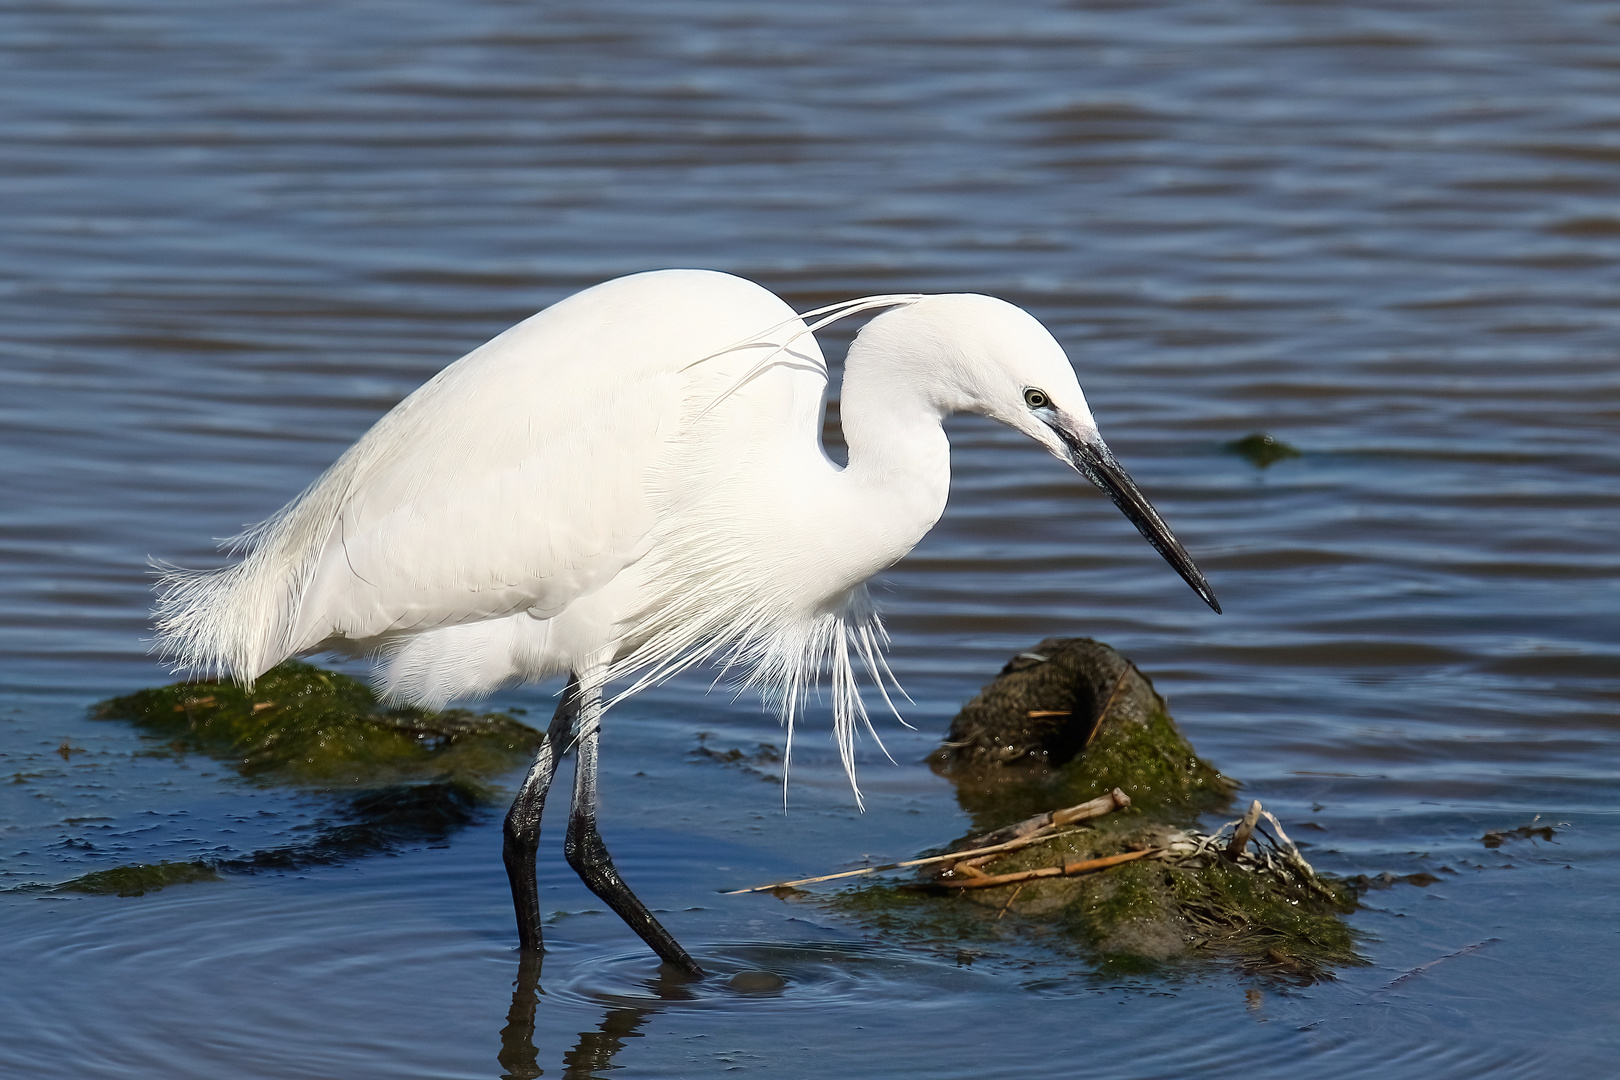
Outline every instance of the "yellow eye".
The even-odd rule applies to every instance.
[[[1035,388],[1027,388],[1024,392],[1024,400],[1029,409],[1036,410],[1048,407],[1050,403],[1047,393]]]

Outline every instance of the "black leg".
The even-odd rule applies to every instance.
[[[597,829],[596,805],[597,744],[600,714],[598,694],[587,692],[579,712],[574,795],[564,847],[566,859],[591,891],[617,913],[621,918],[663,961],[697,977],[704,974],[690,956],[658,922],[618,875]]]
[[[579,704],[578,680],[571,675],[543,742],[523,783],[506,816],[503,829],[503,857],[513,898],[521,951],[538,953],[542,947],[542,930],[536,874],[536,858],[543,805],[553,777],[557,760],[561,755],[574,726]]]

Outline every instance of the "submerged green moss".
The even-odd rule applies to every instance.
[[[221,879],[221,874],[293,870],[338,863],[371,854],[392,850],[403,844],[438,841],[474,821],[487,790],[461,781],[446,780],[426,783],[395,785],[348,794],[332,811],[339,820],[322,819],[321,826],[300,843],[260,850],[241,857],[120,866],[92,872],[58,886],[57,890],[126,897],[140,896],[168,886]]]
[[[179,683],[104,701],[93,710],[95,718],[128,722],[163,741],[161,753],[201,753],[229,764],[241,775],[261,782],[309,789],[332,797],[332,810],[301,843],[257,851],[242,857],[123,866],[93,872],[59,887],[80,892],[136,896],[171,885],[219,878],[220,874],[292,869],[337,862],[415,842],[440,840],[471,822],[493,794],[488,781],[523,764],[539,748],[542,734],[504,714],[383,707],[363,681],[291,660],[262,675],[251,692],[223,681]]]
[[[1357,951],[1357,934],[1342,917],[1356,908],[1356,891],[1346,883],[1318,875],[1315,888],[1217,860],[1194,866],[1149,858],[1080,876],[1040,878],[991,888],[957,889],[927,882],[868,881],[818,901],[886,936],[928,945],[1008,947],[1038,942],[1041,948],[1087,959],[1102,973],[1139,974],[1185,966],[1203,959],[1233,963],[1248,973],[1312,981],[1330,977],[1336,968],[1366,964]],[[1074,834],[1010,853],[981,868],[1000,876],[1162,844],[1168,827],[1127,811]]]
[[[538,749],[542,734],[506,715],[384,707],[362,681],[297,661],[284,662],[260,678],[251,693],[228,681],[182,682],[101,702],[92,713],[96,718],[130,722],[150,734],[167,739],[171,751],[203,753],[231,764],[240,774],[279,783],[326,787],[383,785],[430,777],[449,777],[473,783],[511,769]]]
[[[1294,447],[1263,432],[1257,432],[1225,444],[1225,450],[1242,456],[1259,468],[1264,469],[1280,461],[1301,457],[1301,452]]]
[[[1355,909],[1355,892],[1344,884],[1318,877],[1319,890],[1218,859],[1194,866],[1145,858],[1090,875],[1041,879],[1025,883],[1010,907],[1024,918],[1051,918],[1061,925],[1074,943],[1109,970],[1140,971],[1206,956],[1233,960],[1249,971],[1316,979],[1327,976],[1333,968],[1364,963],[1355,949],[1355,934],[1340,916]],[[1094,858],[1165,842],[1169,829],[1148,819],[1126,815],[1101,821],[1078,834],[1012,853],[985,870],[999,874]],[[1020,886],[964,891],[968,902],[998,914]]]
[[[111,868],[92,872],[58,886],[58,890],[125,897],[139,896],[173,885],[220,880],[220,876],[213,866],[204,861],[189,862],[164,862],[153,864],[136,864]]]

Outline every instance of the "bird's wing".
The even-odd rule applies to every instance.
[[[680,441],[702,416],[716,381],[755,362],[758,335],[804,330],[791,309],[772,293],[743,279],[705,271],[662,271],[622,278],[577,294],[526,320],[446,368],[387,414],[299,498],[243,538],[250,554],[236,565],[201,573],[173,570],[163,580],[157,614],[159,648],[184,668],[229,672],[249,681],[287,656],[348,640],[374,645],[390,636],[524,612],[546,619],[608,582],[654,544],[661,519],[690,494]]]
[[[289,651],[302,652],[331,637],[360,639],[529,611],[546,618],[606,581],[635,558],[654,521],[644,491],[644,471],[658,460],[660,422],[668,419],[678,398],[668,378],[564,361],[545,365],[545,377],[486,378],[508,364],[475,364],[440,383],[354,449],[359,460],[336,508],[302,597]]]
[[[723,275],[685,271],[636,275],[578,294],[513,328],[444,370],[377,424],[302,501],[327,510],[318,559],[306,580],[288,636],[288,653],[304,652],[331,638],[363,639],[526,612],[547,619],[603,585],[645,553],[663,505],[651,488],[675,448],[689,412],[695,362],[794,313],[760,287]]]

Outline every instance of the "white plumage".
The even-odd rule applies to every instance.
[[[870,297],[822,310],[826,320],[885,306],[849,350],[841,402],[849,466],[831,462],[819,442],[828,370],[811,330],[785,303],[758,285],[719,272],[676,270],[638,274],[588,289],[535,315],[458,360],[396,406],[290,505],[239,538],[247,557],[219,571],[165,573],[157,615],[160,649],[180,667],[251,681],[286,657],[324,650],[377,655],[379,686],[387,698],[429,706],[571,671],[595,686],[629,677],[632,691],[699,661],[719,656],[772,697],[790,726],[806,688],[829,669],[836,735],[853,782],[851,741],[864,714],[852,664],[858,656],[881,682],[883,630],[862,583],[906,554],[941,516],[949,489],[949,452],[940,422],[953,411],[981,411],[1024,431],[1073,464],[1076,440],[1102,445],[1064,352],[1032,316],[999,300],[972,295]],[[1030,387],[1048,402],[1031,408]]]

